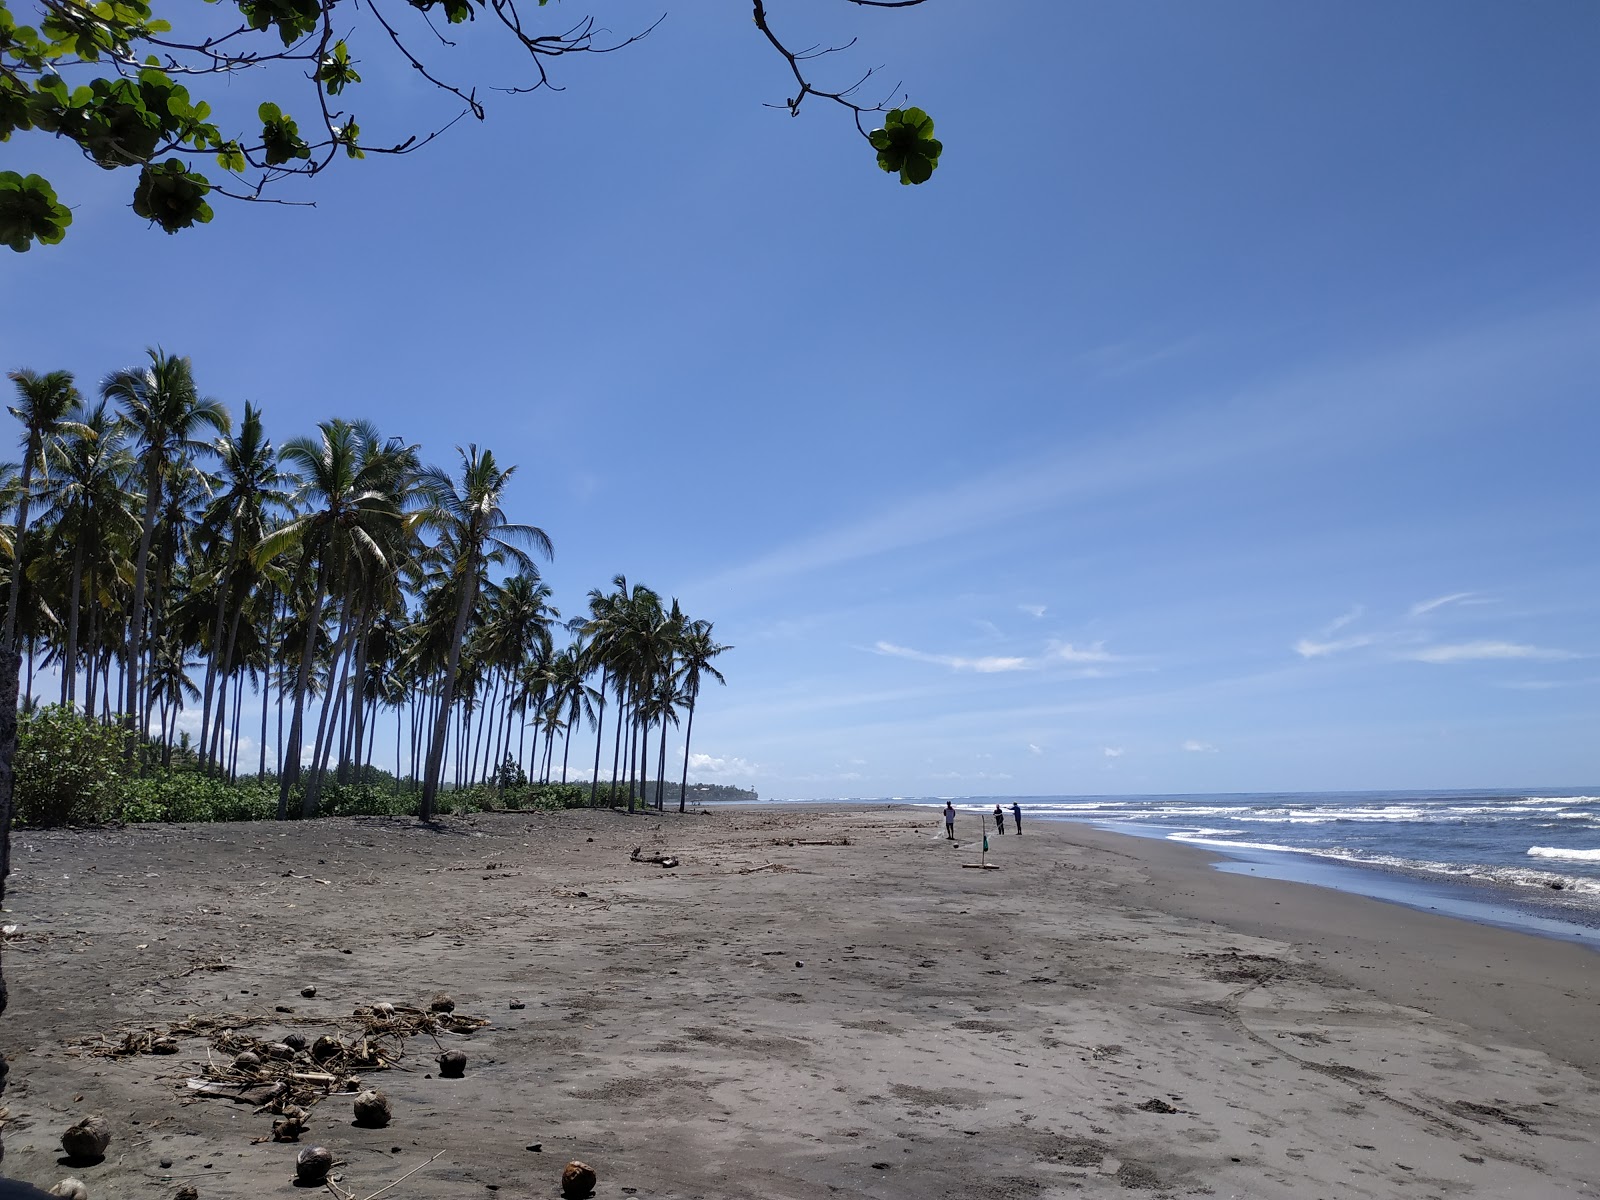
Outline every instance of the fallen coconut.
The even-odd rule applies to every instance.
[[[111,1129],[109,1123],[101,1116],[89,1116],[70,1127],[61,1135],[61,1144],[68,1158],[77,1161],[94,1162],[102,1159],[111,1139]]]
[[[283,1042],[277,1043],[271,1043],[266,1046],[267,1053],[274,1059],[283,1060],[292,1059],[297,1051],[291,1046]]]
[[[88,1191],[84,1183],[75,1177],[67,1177],[48,1189],[51,1196],[67,1198],[65,1200],[88,1200]]]
[[[259,1070],[262,1064],[262,1059],[255,1052],[245,1051],[235,1057],[232,1064],[235,1069],[245,1072],[253,1073]]]
[[[514,1010],[519,1010],[527,1008],[525,1002],[519,999],[512,999],[509,1003],[509,1009]]]
[[[305,998],[314,998],[317,994],[317,987],[314,985],[306,985],[300,989],[300,995]]]
[[[199,1196],[198,1190],[192,1185],[185,1184],[179,1187],[174,1194],[173,1200],[198,1200]]]
[[[150,1044],[150,1053],[158,1055],[170,1055],[177,1054],[180,1048],[178,1042],[170,1037],[157,1037]]]
[[[441,1053],[437,1058],[441,1078],[460,1078],[464,1076],[467,1061],[467,1057],[462,1051],[452,1050]]]
[[[282,1043],[288,1046],[295,1051],[303,1051],[308,1047],[309,1043],[305,1035],[297,1032],[290,1032],[281,1039]]]
[[[447,993],[439,992],[434,995],[429,1003],[431,1011],[439,1013],[448,1013],[453,1012],[456,1006],[455,1001]]]
[[[385,1020],[392,1019],[396,1016],[396,1008],[392,1003],[386,1002],[378,1002],[372,1006],[372,1012],[374,1016]]]
[[[574,1160],[568,1162],[562,1171],[561,1186],[563,1196],[570,1200],[579,1200],[592,1194],[597,1184],[597,1175],[594,1169],[582,1161]]]
[[[324,1063],[342,1054],[346,1048],[343,1043],[337,1036],[323,1035],[318,1037],[311,1047],[311,1057],[318,1063]]]
[[[392,1114],[390,1102],[381,1090],[369,1089],[358,1094],[353,1103],[354,1115],[356,1124],[366,1127],[377,1128],[385,1126],[389,1123]]]
[[[316,1186],[324,1182],[333,1164],[333,1156],[329,1150],[319,1145],[301,1149],[296,1160],[296,1177],[299,1183]]]

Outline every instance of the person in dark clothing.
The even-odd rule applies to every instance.
[[[1003,810],[998,803],[994,808],[993,816],[996,826],[998,834],[1004,835],[1005,830],[1005,822]]]
[[[1011,808],[1015,833],[1020,836],[1021,832],[1022,816],[1022,811],[1018,802],[1014,802]]]

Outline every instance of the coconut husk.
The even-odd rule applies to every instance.
[[[89,1193],[85,1184],[80,1180],[74,1177],[69,1177],[60,1181],[49,1189],[49,1195],[56,1197],[61,1197],[67,1200],[88,1200]]]
[[[354,1116],[356,1124],[364,1127],[379,1128],[387,1125],[391,1119],[392,1113],[390,1102],[383,1092],[375,1089],[369,1089],[358,1094],[353,1103]]]
[[[569,1200],[580,1200],[593,1194],[597,1183],[597,1174],[591,1166],[579,1160],[571,1160],[564,1166],[561,1178],[562,1195]]]
[[[67,1129],[61,1136],[61,1144],[67,1157],[76,1162],[96,1162],[103,1158],[111,1139],[111,1127],[103,1117],[97,1115],[84,1118]]]
[[[315,1186],[324,1182],[333,1165],[333,1155],[327,1148],[319,1146],[312,1146],[301,1149],[296,1158],[296,1179],[303,1184]]]

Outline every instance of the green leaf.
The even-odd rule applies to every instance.
[[[134,193],[133,208],[135,213],[152,221],[169,233],[212,220],[213,211],[205,199],[212,187],[205,177],[189,170],[187,164],[176,158],[170,158],[158,165],[146,165],[142,170]]]
[[[60,203],[48,181],[37,175],[22,176],[14,171],[0,172],[0,241],[16,252],[27,252],[34,240],[48,245],[59,243],[65,235],[65,229],[73,222],[70,210]]]

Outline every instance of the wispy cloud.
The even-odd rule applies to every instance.
[[[1121,758],[1125,753],[1125,749],[1121,747],[1108,747],[1103,747],[1103,753],[1106,758],[1111,759]]]
[[[1047,610],[1047,606],[1042,604],[1018,604],[1019,610],[1037,619],[1043,618]]]
[[[1364,615],[1366,608],[1362,605],[1358,604],[1332,621],[1322,629],[1321,636],[1328,637],[1358,620]]]
[[[1188,752],[1203,753],[1217,753],[1217,748],[1213,745],[1206,742],[1193,739],[1189,739],[1184,742],[1182,746],[1183,750]]]
[[[1048,646],[1046,657],[1054,660],[1077,663],[1104,663],[1120,661],[1119,657],[1106,650],[1102,641],[1095,642],[1085,647],[1078,647],[1069,642],[1061,642],[1052,640]]]
[[[1512,689],[1538,691],[1574,687],[1591,686],[1600,683],[1600,675],[1568,680],[1557,680],[1545,679],[1510,681],[1500,684],[1500,686]]]
[[[1023,657],[999,656],[968,657],[930,653],[896,645],[885,641],[878,641],[872,649],[874,653],[945,666],[957,670],[968,670],[980,673],[996,673],[1029,669],[1029,660]]]
[[[1293,650],[1303,658],[1309,659],[1325,657],[1380,643],[1387,639],[1381,634],[1362,634],[1338,639],[1319,641],[1307,638],[1302,638],[1294,644]]]
[[[1569,651],[1508,642],[1483,640],[1462,643],[1433,645],[1407,653],[1403,657],[1416,661],[1439,664],[1476,661],[1503,660],[1562,660],[1580,657]]]
[[[1418,602],[1412,605],[1409,611],[1410,616],[1415,617],[1421,616],[1448,605],[1473,599],[1476,594],[1472,592],[1458,592]]]
[[[1043,749],[1039,746],[1032,743],[1027,744],[1027,748],[1031,754],[1038,756],[1043,754]]]

